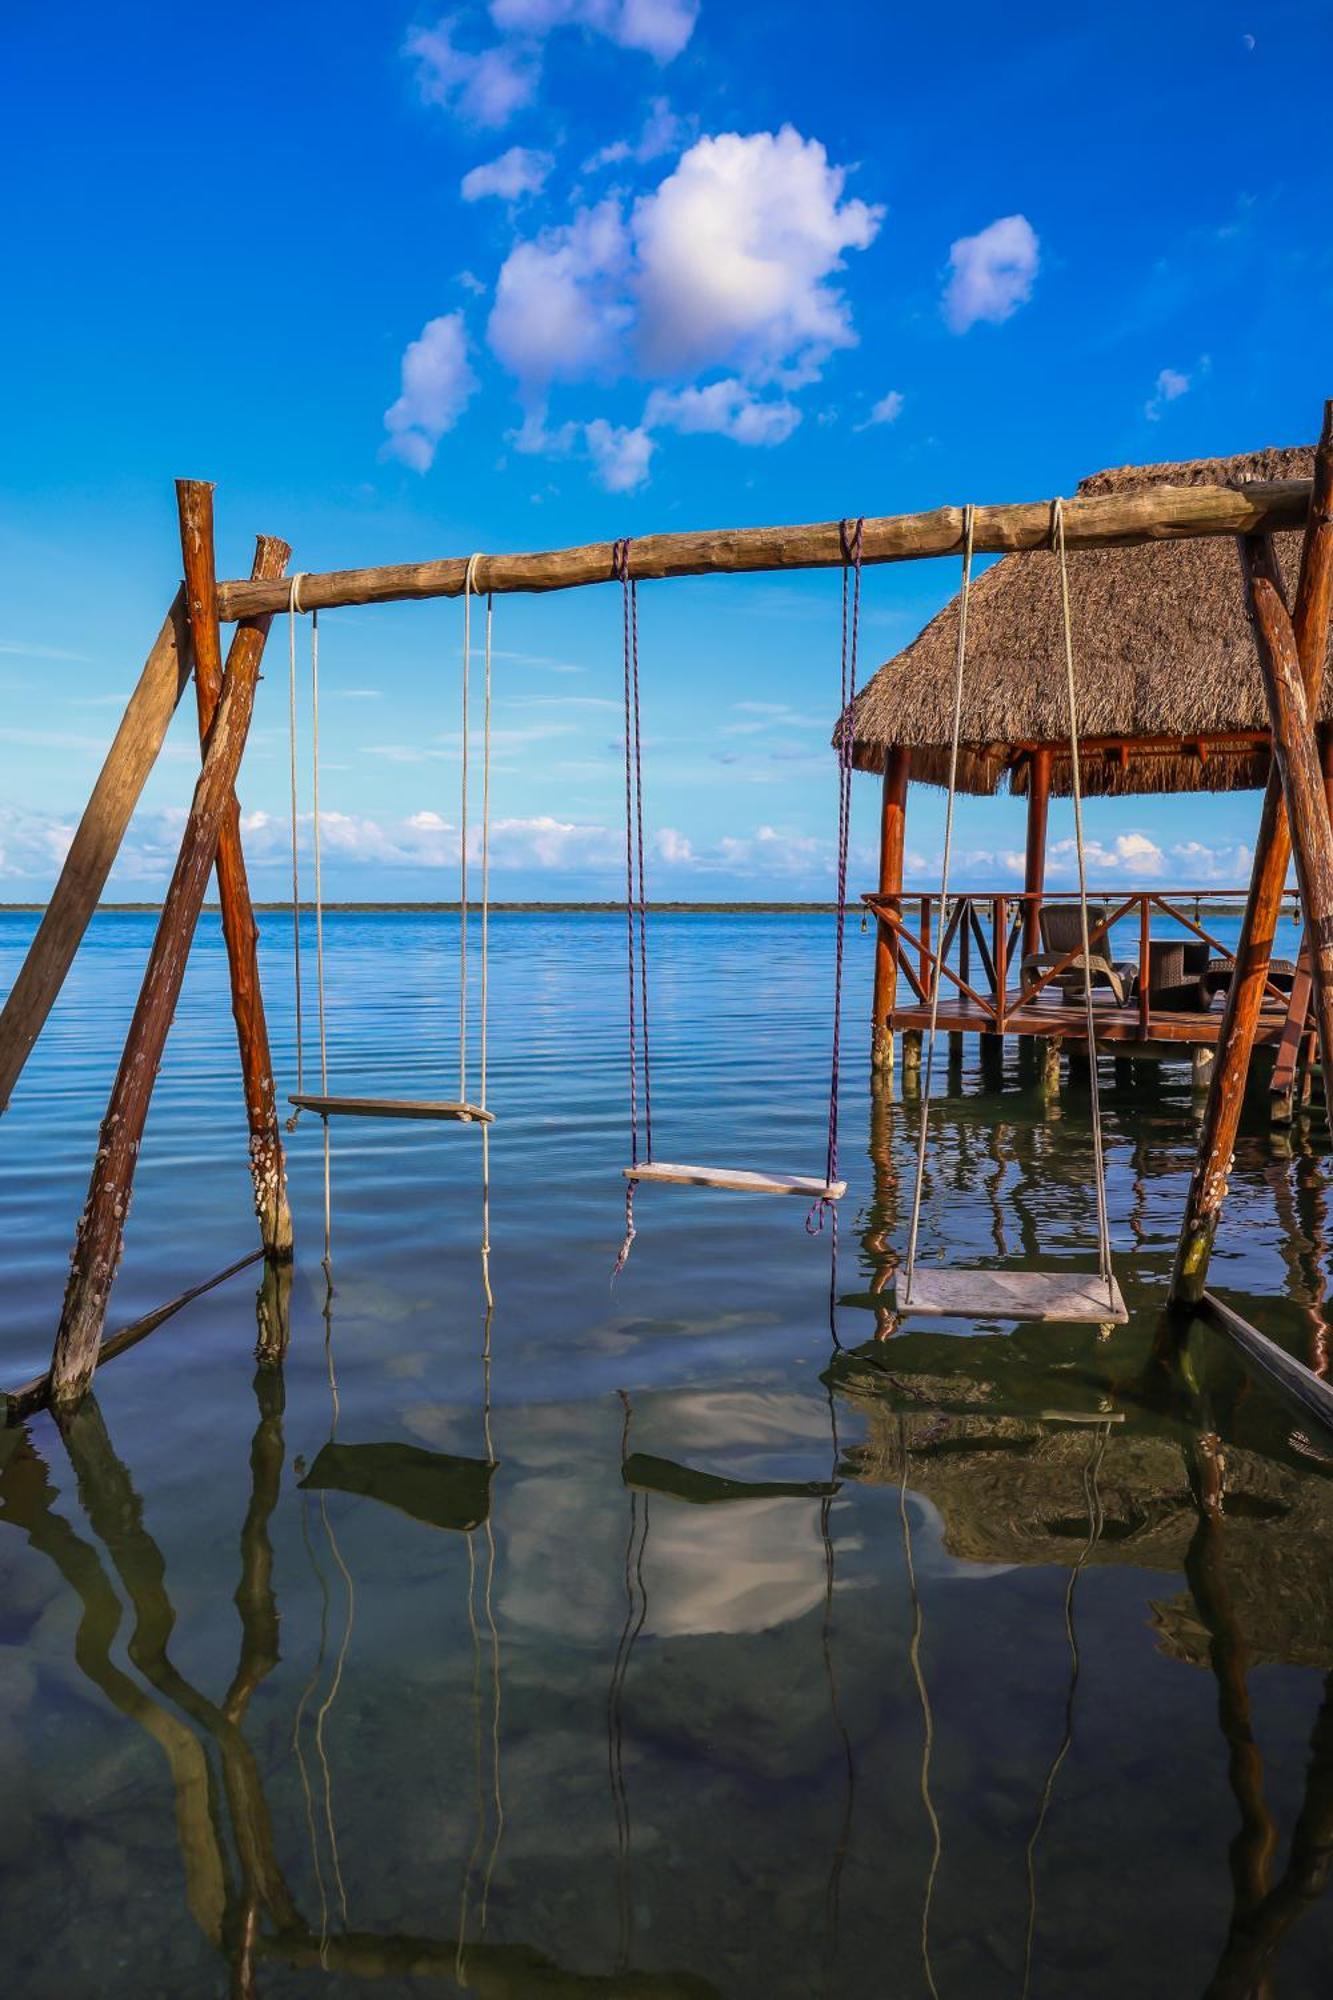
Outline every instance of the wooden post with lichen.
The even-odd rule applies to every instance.
[[[1196,1162],[1178,1244],[1169,1297],[1172,1305],[1188,1309],[1197,1304],[1206,1288],[1208,1266],[1223,1205],[1291,852],[1291,837],[1282,780],[1276,760],[1268,781],[1256,841],[1250,889],[1236,952],[1236,970],[1227,993]],[[1290,623],[1299,660],[1299,677],[1308,709],[1315,710],[1322,687],[1333,586],[1333,403],[1328,403],[1318,447],[1294,619]]]
[[[258,937],[241,841],[239,804],[233,794],[224,818],[217,849],[217,882],[246,1103],[254,1199],[263,1245],[268,1256],[284,1260],[292,1255],[292,1227],[270,1049],[258,967]],[[223,681],[214,551],[212,484],[180,479],[176,484],[186,591],[186,608],[193,645],[200,737],[205,742],[216,711]],[[251,575],[264,582],[280,579],[291,552],[288,545],[274,537],[260,536]],[[229,652],[229,662],[239,655],[261,659],[272,615],[264,614],[238,624]]]
[[[78,1227],[51,1370],[51,1401],[67,1408],[83,1398],[95,1366],[111,1289],[119,1263],[135,1168],[151,1095],[184,977],[185,968],[249,730],[259,669],[258,650],[247,646],[231,659],[209,736],[203,764],[100,1135],[85,1208]]]
[[[906,800],[910,774],[910,750],[894,745],[886,754],[882,791],[878,895],[895,898],[892,908],[900,916],[904,869]],[[872,1068],[893,1069],[894,1043],[891,1021],[896,995],[900,941],[892,926],[877,914],[872,1013]]]

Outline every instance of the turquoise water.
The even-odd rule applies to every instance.
[[[837,1333],[828,1337],[829,1234],[808,1235],[801,1203],[644,1188],[631,1262],[613,1289],[626,1157],[622,932],[614,917],[514,915],[493,920],[491,1321],[482,1308],[477,1130],[342,1122],[332,1136],[333,1299],[325,1304],[320,1123],[308,1117],[289,1143],[298,1243],[286,1368],[255,1373],[255,1270],[201,1298],[107,1371],[67,1439],[45,1417],[0,1436],[0,1952],[5,1991],[29,1996],[475,1992],[488,1995],[1325,1995],[1333,1910],[1322,1894],[1333,1820],[1333,1462],[1201,1332],[1191,1342],[1192,1384],[1163,1382],[1149,1358],[1191,1160],[1197,1107],[1186,1064],[1106,1086],[1111,1224],[1132,1324],[1116,1330],[894,1326],[885,1291],[904,1241],[916,1111],[864,1074],[871,940],[851,934]],[[815,1174],[823,1164],[832,924],[826,917],[665,916],[654,925],[654,1110],[658,1156]],[[7,1256],[4,1381],[44,1366],[99,1118],[152,927],[146,916],[101,917],[0,1130],[0,1202]],[[157,1089],[110,1324],[118,1327],[247,1251],[253,1242],[238,1080],[216,920],[207,917]],[[935,1115],[922,1255],[1023,1262],[1086,1252],[1091,1224],[1087,1100],[1074,1085],[1045,1108],[1010,1047],[999,1083],[969,1060]],[[456,1080],[456,919],[335,914],[328,920],[331,1074],[339,1091],[452,1096]],[[1326,1329],[1327,1159],[1318,1126],[1274,1139],[1257,1108],[1240,1142],[1213,1282],[1295,1352],[1315,1353]],[[291,987],[280,918],[264,930],[267,994],[284,1089],[294,1081]],[[0,986],[19,963],[33,919],[0,916]]]

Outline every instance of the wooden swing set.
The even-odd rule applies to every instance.
[[[177,481],[184,577],[136,686],[64,862],[55,890],[0,1015],[0,1108],[2,1112],[57,999],[188,680],[195,680],[202,765],[104,1120],[80,1222],[49,1374],[24,1396],[67,1411],[79,1402],[112,1343],[102,1340],[147,1112],[209,879],[215,869],[244,1085],[260,1252],[273,1268],[291,1262],[294,1239],[236,792],[269,626],[276,613],[448,597],[546,592],[621,581],[628,600],[640,581],[684,576],[841,568],[848,589],[849,522],[645,536],[625,543],[300,575],[299,596],[285,576],[290,548],[276,537],[260,536],[249,579],[217,581],[211,484]],[[1333,838],[1310,714],[1323,675],[1333,589],[1333,405],[1328,406],[1313,478],[1226,486],[1160,486],[1074,498],[873,518],[855,522],[857,588],[862,565],[1051,548],[1077,550],[1216,536],[1239,537],[1276,753],[1256,845],[1254,872],[1171,1293],[1173,1304],[1220,1315],[1205,1288],[1289,858],[1295,853],[1328,1103],[1333,1107]],[[672,1180],[836,1199],[836,1046],[829,1171],[821,1178],[673,1166],[632,1157],[627,1180]],[[324,1079],[320,1093],[297,1092],[318,1113],[442,1117],[489,1123],[484,1104],[441,1104],[335,1098]],[[1305,528],[1299,592],[1289,612],[1270,545],[1274,533]],[[628,846],[631,968],[635,906],[643,923],[642,869],[636,888]],[[840,797],[840,839],[845,853],[850,762]],[[279,1359],[286,1333],[277,1330],[261,1355]],[[632,723],[627,625],[627,752]],[[224,666],[220,627],[235,625]],[[997,1289],[990,1310],[1010,1318]]]

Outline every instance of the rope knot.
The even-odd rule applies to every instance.
[[[301,572],[295,572],[290,579],[289,598],[289,612],[294,615],[300,614],[304,611],[300,599],[301,586],[307,573]]]
[[[844,519],[839,522],[839,536],[843,565],[851,565],[859,569],[861,565],[863,554],[864,517],[857,517],[854,522]]]
[[[631,581],[630,570],[630,552],[633,538],[617,539],[613,545],[613,576],[624,585]]]
[[[477,594],[477,567],[483,558],[480,553],[474,553],[468,558],[465,571],[464,588],[465,597]]]

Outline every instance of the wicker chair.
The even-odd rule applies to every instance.
[[[1025,985],[1029,975],[1040,975],[1073,951],[1078,954],[1057,980],[1067,1002],[1078,1002],[1084,995],[1084,958],[1080,948],[1083,934],[1080,910],[1078,904],[1053,904],[1040,909],[1039,922],[1043,950],[1024,956],[1019,975]],[[1089,953],[1087,964],[1093,987],[1109,988],[1116,1005],[1126,1005],[1139,971],[1136,962],[1112,962],[1100,949]],[[1088,926],[1090,931],[1108,918],[1108,905],[1088,905]]]

